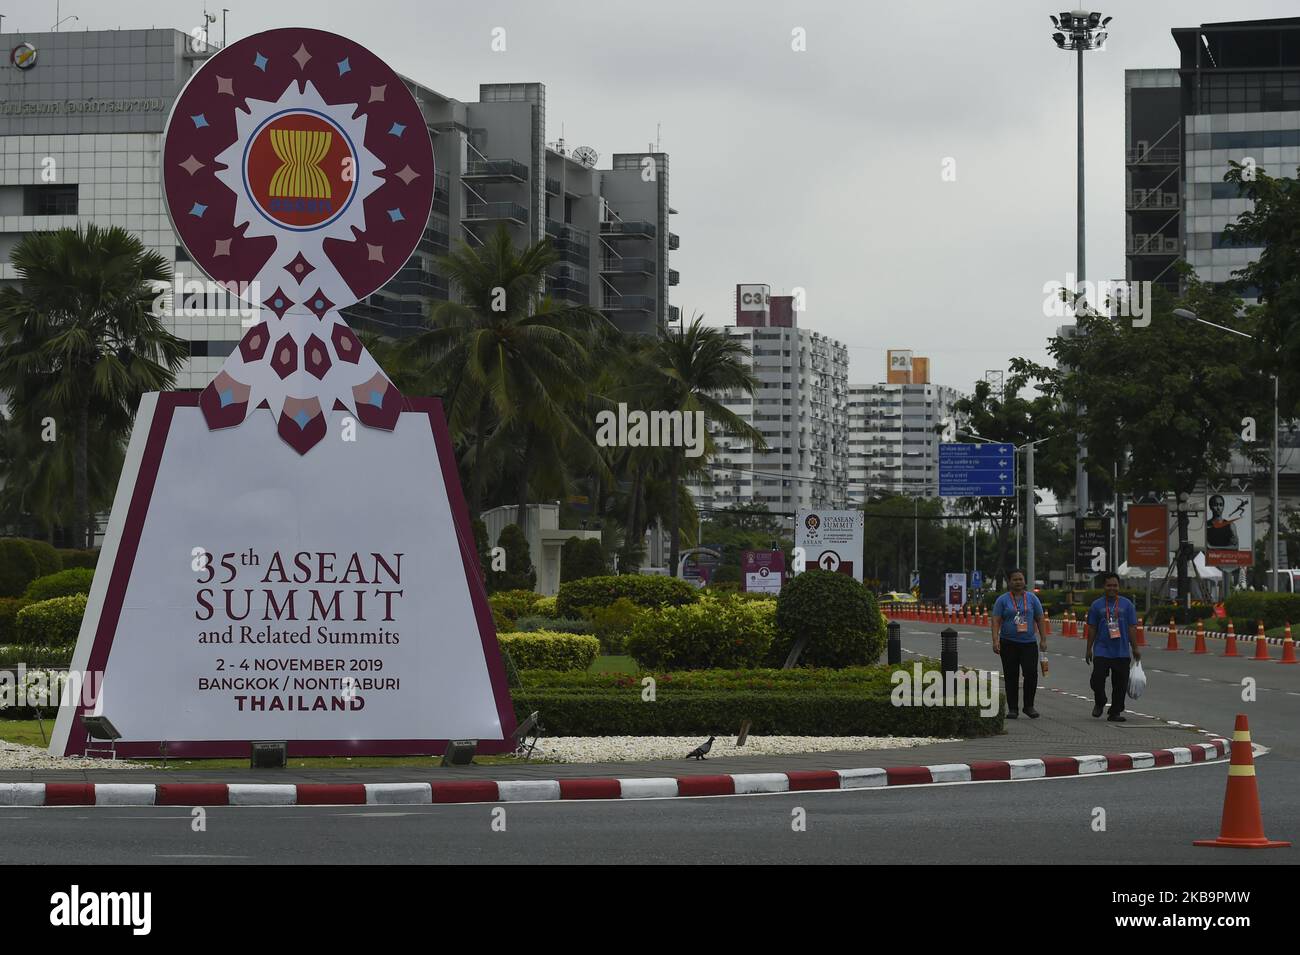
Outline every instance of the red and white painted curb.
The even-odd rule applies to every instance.
[[[0,783],[0,807],[95,806],[175,806],[414,805],[711,796],[875,788],[924,784],[1022,780],[1110,773],[1215,761],[1229,755],[1230,741],[1216,737],[1209,742],[1148,752],[1066,757],[1059,756],[923,766],[646,778],[587,778],[548,780],[501,780],[393,783],[212,784],[206,783]]]

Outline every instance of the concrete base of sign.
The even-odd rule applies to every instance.
[[[72,663],[72,673],[86,675],[77,697],[60,709],[50,752],[78,755],[86,748],[80,715],[92,712],[106,716],[122,735],[115,752],[128,757],[246,757],[251,740],[287,740],[289,756],[438,754],[450,738],[475,738],[484,753],[507,751],[516,724],[451,445],[439,401],[409,398],[393,432],[361,427],[343,408],[327,414],[329,434],[304,457],[284,445],[267,410],[256,411],[237,427],[209,431],[194,393],[146,394],[140,408]]]

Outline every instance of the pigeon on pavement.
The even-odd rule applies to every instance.
[[[705,758],[706,754],[710,751],[715,738],[714,736],[710,736],[708,740],[692,751],[686,758],[694,758],[701,760]]]

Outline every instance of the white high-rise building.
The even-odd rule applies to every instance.
[[[737,285],[737,324],[723,329],[729,338],[742,342],[751,353],[750,368],[760,384],[751,396],[739,393],[724,396],[724,405],[763,434],[769,450],[756,452],[749,440],[713,428],[717,452],[712,462],[711,476],[691,485],[698,506],[705,509],[724,508],[737,504],[762,503],[772,512],[790,517],[801,507],[842,507],[848,503],[848,353],[844,344],[822,334],[797,327],[795,302],[792,296],[771,296],[768,285]]]

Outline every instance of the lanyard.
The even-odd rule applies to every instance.
[[[1118,618],[1119,598],[1117,598],[1115,603],[1114,612],[1112,612],[1109,600],[1106,601],[1106,613],[1108,621],[1113,621]]]
[[[1015,610],[1017,614],[1023,614],[1027,615],[1028,607],[1028,592],[1026,591],[1024,598],[1024,608],[1022,609],[1017,605],[1014,593],[1010,592],[1008,594],[1013,605],[1013,610]]]

